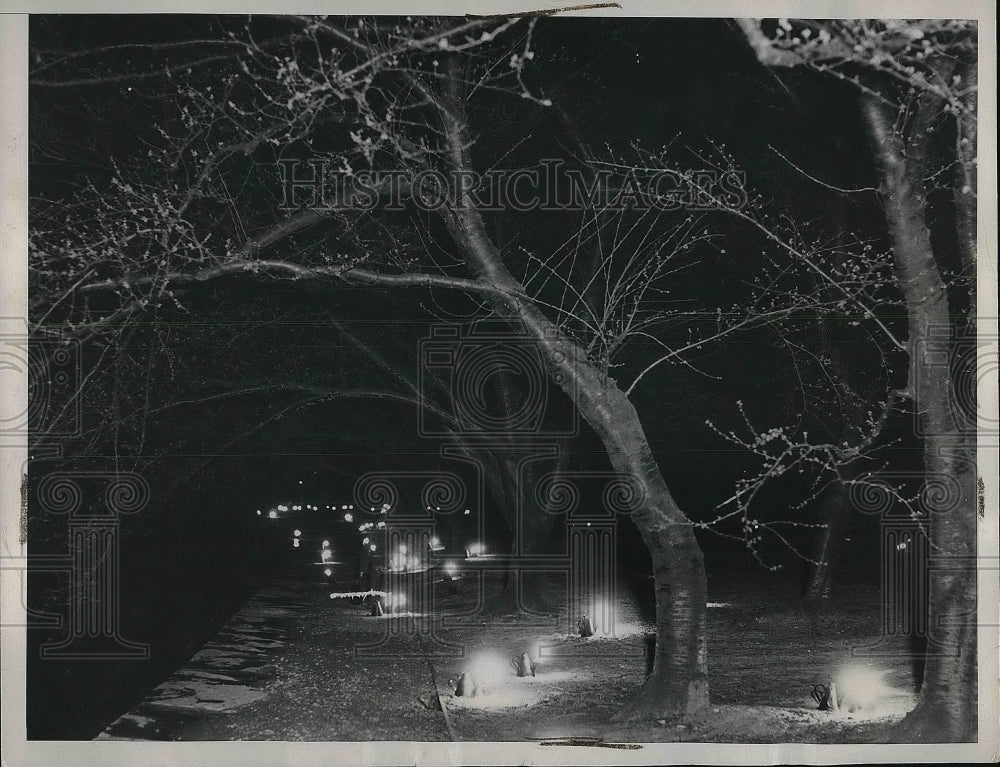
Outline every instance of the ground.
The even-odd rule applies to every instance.
[[[914,703],[912,672],[897,643],[886,648],[878,642],[879,610],[877,589],[856,590],[817,609],[805,609],[792,584],[735,578],[710,586],[709,635],[711,706],[681,720],[622,726],[610,721],[618,705],[640,686],[649,666],[652,628],[647,607],[626,588],[619,588],[615,635],[581,638],[564,616],[484,615],[477,608],[480,586],[475,576],[435,586],[435,622],[408,614],[372,617],[367,605],[330,597],[331,589],[286,576],[263,588],[183,669],[152,691],[143,703],[108,727],[100,739],[350,741],[382,740],[541,741],[618,744],[679,741],[767,743],[772,742],[843,743],[877,741]],[[874,688],[856,696],[865,707],[851,712],[819,711],[811,693],[816,684],[826,684],[848,665],[876,669]],[[452,683],[468,671],[487,692],[475,697],[455,696]],[[518,678],[510,661],[525,652],[537,661],[535,677]]]

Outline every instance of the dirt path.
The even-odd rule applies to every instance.
[[[820,615],[805,613],[792,599],[790,608],[776,607],[775,593],[737,586],[737,593],[720,590],[710,608],[711,707],[682,721],[624,727],[610,722],[616,709],[642,682],[648,665],[648,637],[653,629],[625,594],[620,595],[615,637],[580,638],[561,617],[485,616],[476,613],[478,591],[470,586],[437,599],[437,623],[406,616],[372,617],[364,606],[335,598],[311,585],[285,581],[260,591],[186,667],[154,690],[136,710],[121,718],[99,737],[166,740],[411,741],[444,740],[497,741],[559,739],[600,739],[606,742],[870,742],[912,705],[908,664],[894,657],[864,660],[884,670],[884,691],[876,706],[848,715],[817,711],[810,694],[814,684],[828,681],[840,665],[860,662],[851,653],[874,641],[878,607],[863,600],[832,606]],[[458,697],[447,683],[467,672],[486,694]],[[517,677],[509,661],[525,652],[537,661],[536,676]],[[438,692],[447,711],[438,708]]]

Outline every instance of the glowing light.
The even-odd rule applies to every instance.
[[[256,512],[257,515],[260,516],[262,515],[262,512],[259,508]]]
[[[293,541],[293,547],[295,548],[299,548],[300,546],[300,541],[298,538],[294,538]]]
[[[367,537],[364,537],[362,542],[364,546],[365,545],[368,545],[370,542],[370,538],[366,536]]]
[[[269,511],[268,516],[271,519],[276,519],[277,517],[277,512],[273,510]]]
[[[378,529],[382,529],[386,527],[386,523],[384,521],[380,521],[377,525]]]
[[[370,551],[375,552],[377,548],[375,544],[371,544],[369,548],[370,548]]]
[[[837,689],[840,706],[849,710],[870,708],[892,692],[886,684],[884,678],[886,671],[879,670],[867,665],[851,664],[840,669],[834,677]]]
[[[499,684],[510,673],[510,661],[491,651],[487,651],[474,656],[467,669],[474,677],[478,684],[477,691],[479,695],[486,694],[490,688]]]
[[[341,506],[342,510],[347,510],[348,508],[349,507],[345,504]]]
[[[432,537],[430,540],[430,546],[433,548],[439,548],[440,546],[440,540],[436,537]]]
[[[344,520],[349,523],[353,521],[353,515],[349,513],[348,513],[344,515]]]
[[[323,540],[322,545],[323,548],[327,548],[331,545],[330,544],[329,540]]]
[[[288,507],[287,506],[282,504],[277,506],[277,510],[283,512],[288,511]]]
[[[293,532],[294,536],[298,537],[302,535],[301,530],[297,529],[296,528]]]
[[[463,513],[465,515],[469,515],[471,514],[471,510],[469,509],[465,509]]]
[[[328,577],[332,575],[332,569],[328,568],[327,567],[324,571],[324,574]]]
[[[457,568],[455,564],[449,561],[444,564],[444,570],[446,574],[450,577],[454,578],[457,572]]]
[[[300,480],[299,479],[298,484],[302,485],[304,481]]]
[[[406,554],[408,550],[406,545],[404,544],[400,544],[398,548],[399,553],[402,554]]]
[[[482,544],[478,543],[474,543],[469,546],[467,550],[468,556],[472,557],[479,556],[485,554],[485,548]]]
[[[407,602],[405,594],[401,593],[391,593],[387,596],[386,603],[387,610],[400,610],[405,607]]]
[[[327,562],[332,556],[332,552],[328,549],[323,549],[321,553],[322,561]]]

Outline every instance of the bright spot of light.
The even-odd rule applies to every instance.
[[[300,480],[299,479],[298,484],[302,485],[304,481]]]
[[[405,594],[399,593],[390,593],[387,598],[386,605],[389,610],[400,610],[405,607],[407,602]]]
[[[324,562],[329,560],[332,556],[332,552],[328,549],[323,549],[321,553],[322,559]]]
[[[480,694],[487,692],[491,686],[495,686],[512,673],[509,659],[505,659],[495,652],[485,651],[474,656],[467,667],[479,685]]]
[[[324,571],[324,574],[328,577],[332,575],[332,569],[328,568],[327,567]]]
[[[295,548],[299,548],[300,544],[300,540],[298,538],[294,538],[296,539],[293,539],[293,547]]]
[[[280,511],[285,512],[283,511],[288,511],[288,507],[287,506],[282,504],[277,506],[277,510]]]
[[[398,550],[400,554],[406,554],[408,550],[406,545],[404,544],[400,544]]]
[[[301,530],[297,529],[295,529],[293,534],[297,537],[301,536]]]
[[[278,518],[277,517],[277,512],[273,510],[268,512],[268,517],[272,519]]]
[[[259,508],[256,512],[256,513],[258,516],[262,515],[262,512]]]
[[[370,547],[370,551],[374,552],[377,548],[375,544],[371,544]]]
[[[349,507],[345,504],[341,506],[342,510],[347,510],[348,508]]]
[[[362,542],[364,546],[370,543],[370,539],[369,537],[365,537]]]
[[[465,514],[463,515],[469,515],[471,514],[471,510],[469,509],[465,509],[463,513]]]
[[[835,675],[834,680],[837,686],[838,698],[841,706],[849,710],[857,708],[862,709],[869,708],[888,695],[892,691],[885,683],[884,678],[886,671],[876,669],[868,665],[856,664],[851,664],[841,668]]]
[[[323,548],[327,548],[331,545],[330,544],[329,540],[323,540],[322,545]]]
[[[353,515],[349,513],[348,513],[344,515],[344,520],[349,523],[353,521]]]
[[[454,563],[449,561],[444,564],[444,570],[449,577],[454,577],[457,571],[457,567]]]
[[[430,546],[434,548],[440,547],[440,542],[439,538],[433,536],[430,540]]]

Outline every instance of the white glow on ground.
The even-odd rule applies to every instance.
[[[551,696],[565,694],[565,690],[559,687],[559,683],[583,679],[585,675],[567,671],[547,673],[540,669],[537,676],[520,678],[515,676],[508,662],[506,674],[487,684],[485,693],[472,697],[451,695],[447,697],[447,705],[452,708],[484,710],[514,708],[534,705]]]
[[[728,608],[732,606],[732,604],[728,602],[708,602],[706,606],[709,608]]]
[[[833,680],[837,688],[839,711],[832,713],[846,718],[872,720],[901,717],[910,711],[916,703],[915,695],[907,691],[894,688],[886,683],[884,677],[888,672],[863,663],[852,663],[844,666],[835,674]]]

